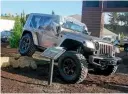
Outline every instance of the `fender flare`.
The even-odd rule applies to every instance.
[[[72,47],[75,48],[72,46],[78,46],[82,45],[83,46],[82,42],[72,39],[68,38],[67,39],[63,39],[63,41],[58,45],[61,47],[66,47],[66,49],[68,45],[71,44]],[[76,44],[77,45],[73,45],[72,42],[75,42]],[[69,44],[69,42],[70,42],[70,43]]]
[[[32,32],[27,30],[24,30],[22,34],[22,36],[27,33],[31,34],[33,38],[33,41],[35,45],[38,45],[38,40],[36,32]]]

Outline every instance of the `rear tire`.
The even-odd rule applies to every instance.
[[[111,75],[115,73],[118,67],[118,65],[114,66],[110,65],[112,66],[109,66],[105,69],[103,70],[99,68],[95,68],[94,71],[96,74],[101,75],[107,76]]]
[[[20,41],[19,46],[19,51],[22,56],[31,56],[35,53],[36,49],[34,44],[33,39],[31,34],[27,33],[28,34],[23,35]]]
[[[64,53],[59,59],[58,66],[60,74],[62,78],[65,82],[72,83],[79,83],[83,81],[83,79],[84,81],[86,77],[88,72],[87,63],[85,57],[81,54],[78,53],[74,51],[68,51]]]

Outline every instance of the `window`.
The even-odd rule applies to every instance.
[[[99,2],[101,1],[83,1],[83,6],[86,7],[99,7]]]
[[[51,17],[44,17],[44,26],[48,26],[51,22]]]
[[[84,31],[84,27],[79,25],[80,24],[76,24],[72,22],[68,21],[65,21],[67,22],[63,24],[62,27],[68,29],[74,30],[75,31],[80,32]]]
[[[40,21],[41,16],[33,15],[33,16],[30,23],[30,27],[34,28],[38,28],[39,24],[39,19]]]
[[[104,39],[102,40],[111,41],[111,38],[109,38],[105,37],[106,38],[102,38]]]
[[[107,4],[107,8],[128,8],[128,1],[108,1]]]
[[[41,29],[42,27],[45,28],[51,23],[51,19],[53,18],[50,17],[42,16],[39,22],[39,25]]]

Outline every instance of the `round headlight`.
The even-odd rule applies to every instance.
[[[97,42],[96,41],[95,46],[96,50],[99,50],[99,43]]]
[[[85,46],[92,49],[95,49],[95,46],[93,42],[89,41],[86,40],[85,42]]]

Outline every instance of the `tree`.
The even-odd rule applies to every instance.
[[[8,13],[8,17],[11,17],[11,13]]]
[[[117,26],[119,23],[119,18],[117,13],[115,12],[111,12],[113,13],[108,14],[110,18],[109,21],[109,22],[111,26],[112,31],[115,31]]]
[[[122,13],[120,13],[119,16],[119,22],[120,20],[122,27],[124,25],[125,17],[126,16]]]
[[[109,22],[111,23],[103,25],[106,27],[104,28],[106,28],[113,32],[118,33],[116,32],[124,32],[124,35],[127,35],[128,33],[127,34],[128,26],[128,12],[124,12],[120,13],[110,13],[109,16],[110,17]],[[120,35],[123,36],[123,34]],[[120,30],[121,31],[119,31],[119,30]]]
[[[24,26],[24,25],[26,21],[26,16],[24,10],[23,11],[21,14],[20,20],[23,26]]]
[[[119,16],[119,21],[120,21],[122,26],[128,26],[128,12],[123,12],[125,13],[120,13]]]
[[[16,16],[15,21],[15,22],[12,34],[10,40],[9,38],[9,43],[11,48],[17,48],[19,46],[19,42],[22,32],[22,24],[21,24],[19,16]]]
[[[11,16],[12,17],[14,17],[13,13]]]
[[[6,12],[4,15],[5,16],[7,16]]]
[[[5,16],[3,15],[5,14],[1,14],[1,17]]]
[[[124,14],[124,18],[125,20],[124,19],[125,26],[128,26],[128,12],[125,12]]]
[[[19,42],[21,37],[22,32],[22,28],[24,25],[26,20],[26,16],[24,12],[24,10],[21,14],[21,15],[16,14],[15,21],[15,23],[11,37],[9,41],[11,47],[13,48],[17,48],[19,46]]]
[[[56,12],[52,11],[52,15],[55,15],[55,13]]]

